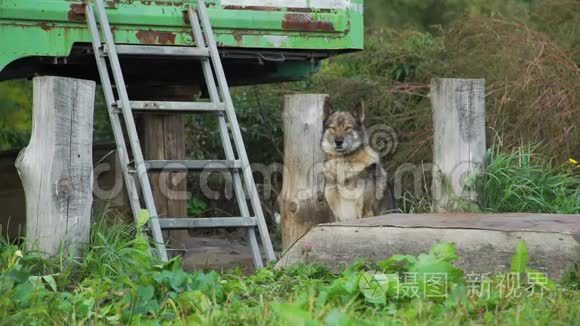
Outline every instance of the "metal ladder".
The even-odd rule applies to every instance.
[[[174,229],[239,227],[247,229],[254,264],[256,268],[262,268],[263,262],[255,231],[259,232],[267,261],[275,260],[275,256],[245,148],[228,86],[205,4],[203,0],[198,0],[197,9],[189,7],[187,13],[192,26],[195,47],[124,45],[116,45],[111,29],[103,0],[94,0],[94,10],[91,3],[86,5],[86,14],[96,60],[119,157],[133,215],[137,220],[142,200],[150,216],[148,223],[159,257],[166,262],[168,258],[161,229]],[[217,115],[221,141],[224,147],[226,160],[188,161],[144,161],[133,114],[133,110],[161,113],[165,112],[212,113]],[[177,171],[204,170],[230,171],[233,177],[234,189],[241,217],[185,218],[158,218],[149,178],[147,172],[152,170]],[[129,100],[118,56],[120,54],[160,56],[188,56],[200,60],[209,96],[210,102],[167,102],[133,101]],[[122,115],[129,144],[132,152],[133,166],[131,166],[120,115]],[[108,58],[119,100],[115,98],[106,60]],[[251,215],[246,199],[244,185],[251,204],[253,215]],[[97,16],[104,40],[103,45],[97,23]],[[228,122],[230,126],[234,147],[228,129]],[[141,190],[141,198],[137,187],[137,181]],[[214,77],[214,72],[217,79],[217,85]]]

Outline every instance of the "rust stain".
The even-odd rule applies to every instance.
[[[42,30],[47,31],[49,31],[54,27],[52,26],[46,22],[39,22],[37,25],[41,27]]]
[[[286,9],[289,12],[311,13],[312,13],[315,11],[318,13],[331,13],[335,10],[331,9],[323,8],[319,8],[315,10],[311,8],[310,8],[290,7]]]
[[[289,13],[284,16],[284,20],[282,22],[282,28],[288,30],[314,31],[334,31],[334,27],[332,22],[316,20],[313,18],[311,14],[303,14]]]
[[[226,10],[242,10],[265,11],[281,11],[284,9],[288,12],[311,13],[315,11],[311,8],[289,7],[286,8],[269,6],[254,6],[232,5],[227,5],[222,8]],[[323,13],[328,13],[333,11],[330,9],[320,8],[322,9],[316,9],[316,12]]]
[[[184,4],[184,2],[175,2],[157,1],[153,1],[156,5],[163,6],[183,6]],[[151,2],[150,0],[149,2]]]
[[[137,38],[144,44],[152,44],[150,45],[159,44],[175,44],[176,34],[172,32],[159,31],[149,30],[139,30],[136,34]]]
[[[110,0],[106,2],[107,8],[117,8],[118,4],[119,4],[119,0]]]
[[[68,12],[68,20],[74,22],[85,21],[85,8],[84,4],[83,4],[74,3],[70,5],[70,9]]]
[[[281,11],[282,9],[281,7],[261,6],[252,6],[232,5],[223,6],[223,9],[230,10],[245,10],[264,11]]]
[[[243,35],[241,31],[239,30],[234,30],[232,33],[234,38],[236,41],[237,45],[241,47],[243,43]]]

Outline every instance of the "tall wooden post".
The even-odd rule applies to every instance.
[[[49,255],[56,255],[61,247],[74,254],[78,248],[89,240],[92,200],[93,178],[92,147],[93,115],[95,92],[95,83],[91,81],[58,77],[36,77],[33,81],[34,98],[33,105],[33,121],[31,139],[29,145],[21,151],[16,161],[16,165],[22,181],[26,199],[27,231],[27,248],[37,248]]]
[[[184,121],[185,115],[152,115],[148,114],[143,116],[143,127],[144,155],[147,159],[156,160],[185,160]],[[172,218],[187,217],[187,205],[188,197],[186,181],[187,173],[183,172],[177,172],[166,171],[162,172],[149,172],[153,194],[158,213],[161,218],[168,217]],[[172,247],[176,249],[186,249],[187,245],[187,240],[190,238],[187,230],[174,230],[165,232],[165,238],[169,240]]]
[[[434,210],[440,212],[461,210],[470,207],[477,198],[475,191],[467,187],[469,179],[483,168],[486,149],[485,128],[485,81],[481,79],[433,79],[431,83],[431,100],[433,109],[434,133],[434,161],[432,190],[434,202]]]
[[[320,144],[323,127],[323,108],[328,95],[320,94],[296,94],[285,96],[285,102],[283,114],[284,130],[284,169],[282,190],[278,200],[280,205],[283,248],[287,249],[297,240],[315,225],[331,221],[332,215],[325,201],[323,193],[324,182],[320,172],[325,157],[320,148]]]
[[[186,160],[185,131],[185,120],[188,114],[144,114],[140,117],[140,136],[144,157],[149,160]],[[149,172],[152,190],[158,214],[160,218],[168,217],[172,218],[187,217],[187,204],[189,197],[187,190],[187,172],[168,172]],[[191,102],[196,97],[200,95],[200,88],[196,84],[186,87],[163,84],[159,85],[144,82],[132,85],[129,94],[131,99],[158,101],[182,101]],[[171,247],[175,249],[187,249],[187,243],[190,238],[188,230],[172,230],[164,232],[164,238],[169,241]]]

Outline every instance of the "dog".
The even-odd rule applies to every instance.
[[[324,190],[324,197],[334,216],[336,221],[344,221],[379,215],[387,210],[396,208],[392,190],[388,183],[387,174],[382,166],[378,153],[370,147],[364,123],[365,115],[364,101],[359,103],[349,112],[334,110],[328,100],[324,104],[323,132],[321,143],[321,149],[327,155],[322,170],[325,179]]]

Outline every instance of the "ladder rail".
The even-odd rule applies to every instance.
[[[108,113],[110,119],[114,137],[123,175],[127,189],[130,205],[134,218],[138,217],[138,212],[141,208],[136,184],[134,178],[129,172],[129,160],[127,147],[123,135],[121,124],[118,116],[114,111],[113,104],[115,100],[109,75],[106,63],[104,59],[100,54],[99,50],[101,46],[101,41],[98,28],[91,4],[86,4],[86,14],[90,32],[92,36],[92,44],[104,94]]]
[[[201,63],[209,96],[212,103],[220,103],[220,97],[218,92],[210,63],[208,60],[203,60]],[[245,217],[250,215],[249,209],[246,200],[246,196],[243,190],[243,186],[240,174],[238,170],[232,172],[234,184],[234,189],[238,203],[238,207],[241,215]],[[235,155],[232,146],[226,121],[222,113],[218,118],[221,141],[224,147],[225,156],[227,160],[231,160],[235,159]],[[191,23],[197,47],[205,48],[206,46],[197,13],[190,6],[188,9],[188,16]],[[248,228],[248,236],[254,264],[258,268],[264,267],[254,228]]]
[[[222,99],[225,105],[226,113],[227,117],[231,124],[231,129],[234,143],[241,161],[243,165],[242,170],[244,175],[249,196],[257,219],[259,231],[266,254],[267,259],[270,261],[275,260],[275,255],[271,241],[258,194],[257,188],[254,181],[251,169],[236,115],[234,110],[233,103],[215,40],[209,19],[207,9],[203,0],[198,0],[198,10],[200,14],[201,22],[207,41],[211,59],[217,79],[219,89],[222,95]]]
[[[108,56],[120,101],[122,105],[121,109],[124,118],[125,124],[135,163],[137,175],[141,188],[141,192],[147,209],[150,213],[149,224],[159,255],[162,261],[167,261],[168,259],[166,250],[158,219],[157,211],[152,193],[151,187],[140,144],[129,100],[123,75],[117,53],[114,41],[103,0],[95,0],[95,3],[105,42],[107,48]]]
[[[150,214],[149,225],[159,258],[164,262],[168,259],[161,226],[168,228],[227,227],[239,227],[247,229],[250,246],[255,267],[260,268],[264,266],[256,235],[258,231],[268,261],[274,260],[275,256],[249,162],[227,82],[207,12],[207,8],[203,0],[198,0],[197,11],[191,5],[187,10],[195,40],[196,47],[184,48],[116,45],[103,0],[94,0],[94,4],[86,3],[87,21],[92,38],[92,45],[107,105],[107,109],[111,123],[133,214],[136,220],[143,203]],[[160,222],[153,195],[151,182],[148,174],[148,170],[165,169],[166,164],[172,164],[170,169],[193,170],[208,166],[215,171],[228,171],[232,174],[237,202],[241,217],[196,219],[190,218],[173,218]],[[163,160],[145,161],[135,123],[133,110],[140,110],[152,112],[211,112],[217,115],[221,140],[227,161],[167,161]],[[186,55],[196,57],[200,61],[211,102],[158,102],[130,101],[118,54],[152,54],[158,55],[179,56]],[[131,168],[129,145],[131,149],[134,169]],[[247,202],[248,197],[252,208],[252,216]],[[113,89],[113,81],[116,88],[117,101]],[[108,70],[110,65],[112,77]]]

